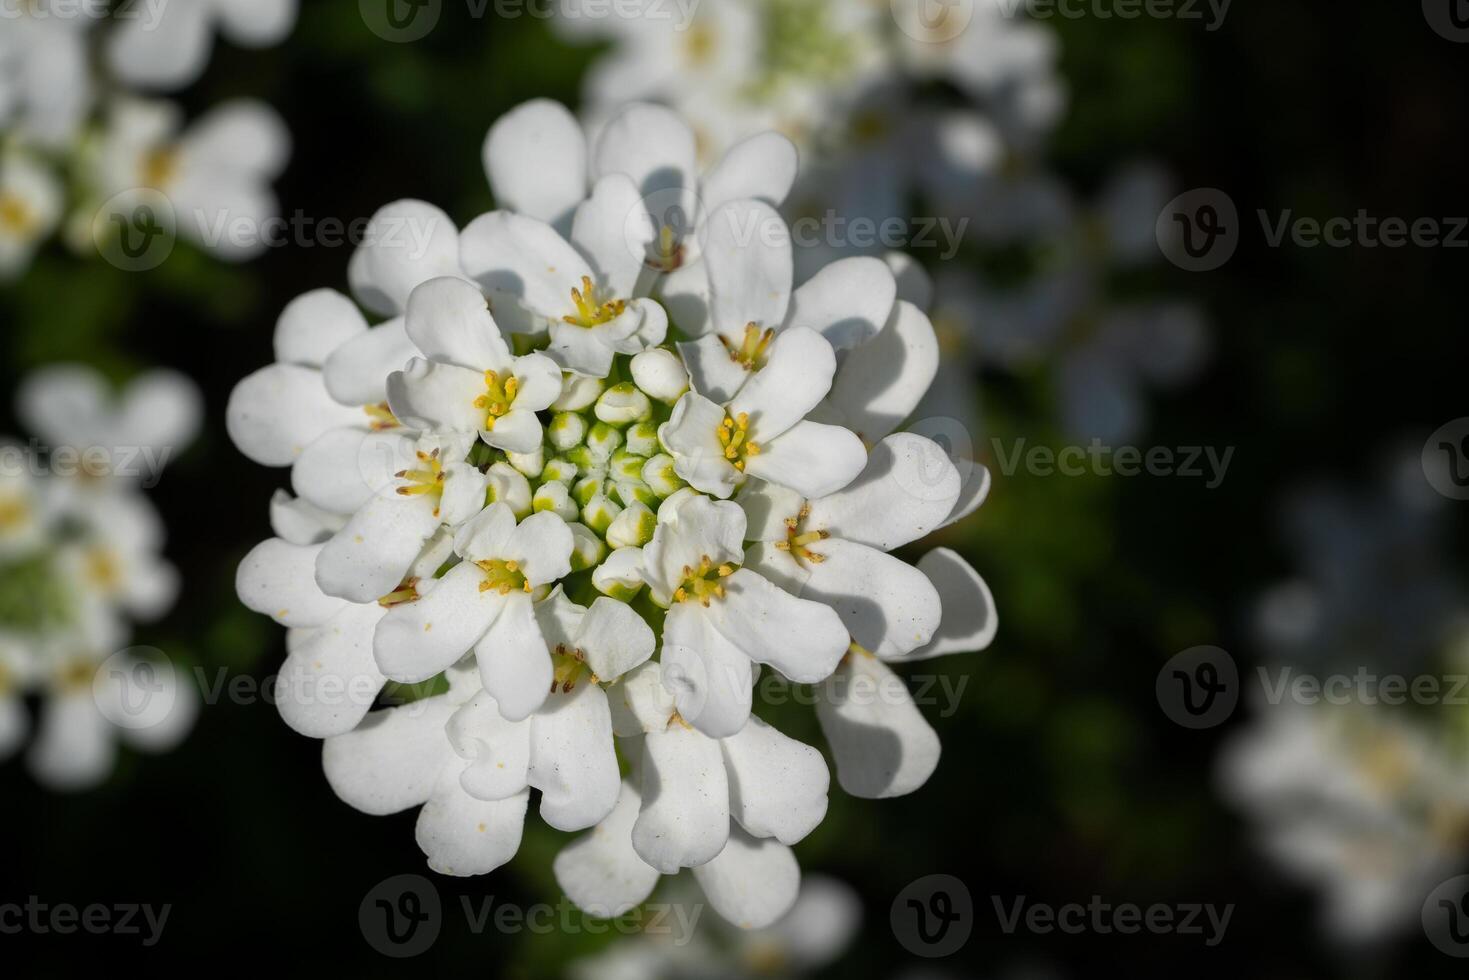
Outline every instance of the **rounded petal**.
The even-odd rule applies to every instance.
[[[618,799],[621,782],[606,694],[594,683],[577,684],[570,693],[552,693],[531,719],[530,784],[541,791],[540,815],[547,824],[557,830],[574,831],[592,827],[610,814]]]
[[[324,625],[299,635],[278,675],[275,691],[276,705],[287,725],[307,737],[324,738],[351,732],[372,707],[385,681],[373,656],[373,636],[386,610],[374,605],[348,605]]]
[[[770,348],[766,364],[752,375],[726,407],[729,415],[734,418],[746,413],[749,417],[750,438],[760,444],[779,436],[804,419],[826,396],[836,369],[835,354],[830,343],[818,333],[803,326],[780,331]]]
[[[757,717],[753,717],[740,732],[721,741],[730,787],[732,816],[751,836],[774,839],[791,846],[804,838],[825,818],[830,777],[824,759],[818,750],[783,734]]]
[[[648,247],[657,239],[644,199],[630,177],[620,173],[606,175],[597,181],[589,198],[577,207],[570,239],[597,273],[599,284],[615,297],[626,299],[631,296],[648,257]]]
[[[929,318],[919,308],[899,301],[889,320],[877,336],[850,351],[837,373],[828,400],[841,414],[843,422],[869,444],[881,439],[910,416],[932,384],[938,370],[940,354],[938,342]]]
[[[636,103],[628,106],[605,125],[597,141],[593,156],[594,177],[600,178],[610,174],[623,174],[629,177],[642,195],[676,195],[682,198],[691,197],[697,178],[695,138],[692,130],[679,114],[663,106],[645,103]]]
[[[632,830],[632,845],[641,858],[662,873],[673,874],[685,867],[696,867],[712,860],[723,850],[730,833],[728,784],[719,742],[675,723],[664,731],[645,734],[641,792],[644,803]]]
[[[288,627],[308,628],[324,626],[348,605],[344,600],[324,594],[315,582],[315,567],[323,545],[300,546],[278,539],[270,539],[256,546],[239,565],[236,577],[236,590],[242,603],[253,611],[261,613]]]
[[[720,915],[732,924],[743,929],[763,928],[779,920],[795,902],[800,888],[800,871],[793,852],[786,846],[773,840],[756,840],[737,827],[731,829],[727,846],[714,860],[694,869],[694,876],[710,903]]]
[[[336,349],[325,361],[323,376],[327,389],[335,400],[345,405],[377,405],[387,400],[387,382],[390,374],[403,368],[419,351],[407,334],[405,320],[398,318],[370,329]]]
[[[581,126],[567,108],[549,99],[535,99],[518,106],[498,119],[487,134],[482,153],[486,173],[499,206],[555,225],[567,218],[586,193],[588,182],[588,150]]]
[[[817,716],[832,752],[840,785],[850,796],[875,799],[905,795],[921,787],[937,766],[941,749],[938,736],[919,711],[901,678],[877,658],[855,653],[845,659],[831,679],[817,689]]]
[[[319,371],[294,365],[276,364],[259,370],[240,381],[231,394],[226,413],[227,430],[236,447],[250,459],[265,466],[289,466],[303,450],[324,433],[332,429],[362,423],[362,411],[338,403],[329,396]]]
[[[760,445],[760,453],[746,459],[746,474],[791,488],[810,498],[822,497],[848,485],[866,466],[867,452],[860,439],[844,427],[802,420],[775,439]]]
[[[796,683],[817,683],[830,675],[849,646],[849,635],[837,613],[823,604],[796,598],[753,571],[741,569],[726,579],[726,598],[712,607],[714,628],[752,660],[771,666]]]
[[[703,176],[701,196],[704,208],[713,210],[738,199],[754,199],[777,208],[785,201],[795,181],[799,167],[799,156],[795,145],[784,135],[768,130],[748,138],[732,146],[716,164]]]
[[[486,417],[485,409],[477,406],[476,401],[486,393],[485,377],[481,372],[451,364],[436,362],[415,357],[403,369],[390,375],[387,382],[388,405],[394,416],[411,428],[429,432],[476,432],[482,430]]]
[[[887,325],[894,308],[897,286],[891,271],[883,261],[874,257],[858,256],[838,260],[825,267],[794,292],[786,327],[805,327],[820,333],[837,350],[847,350],[869,342]]]
[[[755,200],[740,200],[721,207],[709,215],[704,260],[710,283],[711,321],[714,329],[736,344],[742,341],[746,326],[752,323],[761,329],[778,327],[786,321],[793,280],[793,256],[789,230],[774,208]]]
[[[965,559],[951,549],[939,548],[930,552],[920,560],[917,567],[933,584],[941,600],[943,613],[939,627],[928,644],[901,658],[906,661],[924,659],[956,652],[970,652],[986,649],[992,642],[998,630],[998,617],[994,599],[986,583]]]
[[[444,730],[455,708],[446,697],[437,696],[369,714],[357,728],[348,733],[327,738],[322,747],[323,768],[329,784],[339,798],[360,811],[373,815],[389,815],[423,803],[428,799],[441,772],[455,758]]]
[[[346,296],[334,290],[323,288],[306,293],[294,299],[286,306],[277,322],[274,340],[275,357],[278,362],[320,367],[337,348],[366,331],[367,323],[354,303]]]
[[[503,608],[474,649],[484,690],[495,699],[503,716],[510,721],[523,720],[539,709],[546,700],[553,678],[553,668],[548,650],[536,620],[530,595],[512,593],[502,600]]]
[[[460,784],[458,767],[451,765],[443,768],[432,794],[420,811],[415,830],[416,840],[432,869],[442,874],[462,877],[486,874],[508,863],[519,850],[529,798],[528,790],[500,801],[483,801],[470,796]]]
[[[615,918],[644,902],[657,884],[660,873],[641,859],[632,846],[632,830],[640,812],[641,796],[632,784],[624,781],[614,810],[591,832],[584,835],[560,851],[552,863],[557,882],[573,903],[585,913],[602,918]]]
[[[404,311],[411,292],[419,285],[437,277],[462,275],[459,263],[460,235],[452,219],[440,209],[423,201],[403,199],[380,208],[369,221],[362,240],[349,262],[349,279],[353,293],[364,306],[376,313],[386,316],[396,316]]]
[[[372,497],[325,546],[317,562],[316,579],[323,592],[359,603],[373,602],[395,590],[440,524],[431,501],[426,498],[410,498],[382,494]]]
[[[509,348],[494,319],[484,296],[473,284],[456,277],[440,277],[417,286],[408,297],[405,319],[407,334],[427,359],[480,372],[493,371],[503,374],[507,372],[512,360]]]
[[[580,622],[576,644],[585,656],[587,665],[602,683],[613,681],[650,659],[656,646],[656,639],[646,620],[625,603],[602,595],[594,601]]]
[[[810,510],[803,527],[809,530],[825,530],[835,537],[866,544],[881,551],[889,551],[920,538],[947,522],[961,491],[959,473],[943,449],[930,439],[910,433],[896,433],[884,439],[869,452],[864,470],[845,488],[810,502]]]
[[[575,310],[570,290],[581,288],[583,277],[591,278],[593,273],[588,263],[554,228],[542,221],[510,212],[496,211],[477,217],[465,230],[462,237],[462,260],[465,271],[487,291],[501,291],[517,297],[529,310],[555,321]]]
[[[737,733],[750,721],[754,668],[749,657],[715,629],[706,610],[694,602],[681,602],[672,607],[665,621],[661,659],[663,684],[672,694],[680,716],[710,738],[723,738]]]
[[[115,730],[99,710],[89,686],[78,691],[59,694],[42,702],[36,735],[28,753],[28,766],[38,780],[54,790],[75,791],[89,788],[105,780],[113,768],[117,752]]]

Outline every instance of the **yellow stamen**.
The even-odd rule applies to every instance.
[[[85,573],[89,580],[101,590],[109,593],[118,591],[123,583],[123,575],[115,556],[110,550],[98,547],[88,552],[85,558]]]
[[[764,365],[767,353],[775,335],[774,328],[768,328],[762,331],[754,322],[747,324],[741,344],[737,347],[720,334],[719,339],[726,349],[732,361],[751,371],[757,370]]]
[[[699,567],[683,566],[683,582],[675,592],[673,597],[675,602],[696,601],[707,608],[715,598],[723,598],[726,593],[725,585],[719,580],[730,576],[737,570],[737,566],[727,563],[723,563],[716,566],[708,555],[703,555]]]
[[[74,691],[91,687],[96,673],[96,665],[89,661],[74,659],[63,664],[57,674],[58,685],[64,690]]]
[[[394,476],[407,482],[405,486],[397,488],[397,494],[405,496],[417,496],[424,495],[433,497],[436,502],[434,516],[439,516],[439,504],[442,500],[446,476],[439,458],[439,450],[435,449],[431,454],[420,451],[415,454],[424,468],[399,471]]]
[[[819,564],[825,561],[826,555],[810,550],[810,546],[829,538],[829,532],[824,530],[802,531],[802,524],[809,517],[810,509],[808,504],[803,506],[797,515],[785,519],[786,531],[787,536],[785,540],[776,542],[775,547],[779,550],[788,552],[799,562],[803,561],[812,564]]]
[[[513,405],[518,389],[518,381],[515,377],[507,375],[502,382],[495,371],[485,371],[486,393],[475,399],[474,406],[485,413],[484,429],[492,431],[496,420],[509,412]]]
[[[608,323],[622,315],[626,308],[626,301],[618,299],[600,300],[597,289],[590,277],[583,276],[581,289],[574,288],[570,291],[576,313],[562,317],[564,322],[574,325],[589,328]]]
[[[712,61],[717,48],[717,36],[712,26],[705,23],[691,25],[686,33],[684,44],[684,54],[687,65],[692,68],[707,67]]]
[[[0,497],[0,531],[14,531],[24,527],[31,520],[31,509],[25,498],[19,495]]]
[[[178,172],[179,154],[178,149],[171,147],[163,147],[149,152],[145,155],[141,169],[141,183],[145,187],[161,190],[175,178]]]
[[[416,587],[419,581],[418,577],[409,577],[402,582],[398,589],[380,598],[377,603],[384,608],[389,608],[416,601],[421,597]]]
[[[513,591],[531,592],[533,588],[519,569],[518,563],[512,560],[496,559],[488,559],[474,563],[485,573],[485,579],[479,586],[480,592],[496,591],[503,595],[508,595]]]
[[[367,405],[363,407],[364,412],[368,415],[370,420],[369,424],[372,431],[383,431],[398,428],[401,424],[392,413],[387,403],[383,402],[375,405]]]
[[[726,416],[716,433],[723,450],[724,457],[739,471],[744,472],[747,458],[760,454],[760,446],[749,439],[749,415],[743,412],[735,417]]]
[[[29,235],[37,229],[38,217],[29,203],[17,195],[9,193],[0,193],[0,230],[19,236]]]
[[[578,648],[569,648],[564,644],[558,644],[553,653],[553,679],[549,692],[570,693],[585,673],[591,684],[601,684],[600,679],[587,667],[585,652]]]

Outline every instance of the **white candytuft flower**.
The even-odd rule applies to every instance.
[[[137,4],[132,16],[119,19],[119,25],[109,38],[105,52],[108,66],[123,81],[143,89],[174,90],[193,83],[202,75],[211,54],[215,31],[237,45],[253,48],[271,46],[283,40],[294,28],[299,0],[169,0],[156,6]]]
[[[932,379],[937,346],[924,314],[899,300],[887,265],[872,258],[838,263],[793,293],[789,234],[769,201],[734,195],[707,216],[688,308],[648,285],[667,282],[641,187],[666,147],[653,140],[642,155],[589,156],[598,168],[626,161],[589,184],[587,143],[563,109],[533,102],[495,124],[487,152],[502,201],[518,209],[479,216],[460,235],[442,212],[415,201],[385,207],[349,268],[361,304],[392,319],[374,328],[347,297],[321,290],[292,302],[277,325],[277,362],[240,382],[229,403],[230,432],[244,453],[267,465],[290,466],[293,492],[272,502],[273,537],[248,556],[237,580],[243,602],[292,629],[279,704],[289,725],[326,741],[323,762],[334,790],[359,810],[387,814],[419,805],[418,842],[439,872],[482,875],[515,856],[533,788],[545,823],[559,830],[598,829],[557,857],[556,875],[573,899],[595,914],[615,914],[645,899],[660,877],[690,867],[712,905],[744,929],[771,924],[794,902],[800,878],[792,850],[825,816],[829,775],[821,753],[782,734],[751,711],[761,664],[795,683],[817,684],[878,656],[895,663],[988,644],[994,609],[979,577],[951,551],[934,551],[916,570],[885,554],[973,511],[988,487],[983,469],[950,459],[932,440],[896,430]],[[911,791],[933,770],[937,742],[903,691],[888,708],[829,700],[840,775],[870,796]],[[892,757],[861,760],[864,737],[924,753],[895,775]],[[752,154],[742,187],[789,185],[778,153],[763,173]],[[547,161],[544,186],[513,170],[516,157]],[[385,230],[396,222],[424,232],[390,245]],[[670,119],[666,110],[637,110],[624,123]],[[395,704],[404,684],[440,692]]]
[[[141,489],[153,486],[166,462],[194,438],[202,417],[202,397],[189,381],[170,372],[156,371],[136,379],[116,397],[98,374],[82,366],[66,365],[37,370],[22,382],[17,412],[47,450],[44,456],[21,446],[0,444],[0,757],[20,749],[30,726],[20,697],[38,694],[42,703],[27,761],[37,779],[54,789],[84,790],[106,779],[113,769],[119,741],[145,751],[167,751],[187,734],[198,708],[198,692],[173,665],[126,650],[134,623],[155,621],[174,605],[180,586],[178,572],[163,558],[164,526]]]

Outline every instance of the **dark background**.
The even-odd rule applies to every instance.
[[[1202,301],[1213,325],[1215,358],[1196,384],[1154,399],[1146,445],[1238,447],[1222,488],[1180,479],[1006,478],[954,544],[986,575],[1001,608],[1001,636],[988,652],[937,661],[939,672],[969,680],[959,713],[933,722],[943,736],[945,759],[927,787],[900,801],[848,801],[833,784],[831,817],[797,850],[806,871],[832,871],[861,889],[868,921],[831,975],[877,978],[911,964],[887,925],[892,899],[914,878],[941,871],[962,877],[975,899],[976,932],[961,953],[931,965],[958,976],[996,976],[1020,963],[1088,977],[1103,963],[1135,976],[1445,976],[1462,971],[1413,929],[1389,947],[1357,951],[1320,938],[1315,895],[1283,882],[1248,845],[1243,822],[1214,796],[1213,756],[1245,712],[1221,728],[1194,734],[1169,723],[1153,700],[1154,675],[1170,654],[1199,643],[1225,646],[1246,669],[1257,654],[1242,621],[1254,596],[1291,570],[1274,522],[1282,491],[1319,474],[1367,489],[1380,452],[1403,438],[1417,446],[1440,424],[1463,414],[1465,250],[1267,247],[1253,212],[1441,218],[1466,214],[1466,47],[1432,33],[1416,3],[1236,2],[1215,34],[1196,21],[1057,21],[1073,106],[1055,142],[1054,165],[1083,194],[1140,152],[1168,162],[1182,187],[1221,187],[1236,201],[1245,224],[1240,252],[1218,272],[1164,274],[1167,286]],[[172,903],[164,940],[145,957],[160,968],[251,972],[303,964],[377,975],[399,967],[371,951],[357,928],[357,903],[382,878],[426,869],[413,839],[414,813],[372,819],[337,801],[319,772],[319,745],[288,730],[268,703],[210,705],[183,748],[157,759],[128,754],[105,787],[77,797],[43,792],[15,759],[0,768],[0,901]],[[171,365],[198,380],[209,402],[206,434],[153,492],[173,531],[169,552],[186,576],[176,614],[137,637],[216,676],[270,676],[283,657],[281,629],[237,606],[233,567],[268,531],[266,501],[287,479],[239,457],[223,433],[224,404],[235,381],[270,361],[273,319],[293,296],[324,284],[345,290],[348,248],[280,248],[248,266],[228,267],[181,247],[162,269],[140,276],[50,250],[21,284],[0,292],[0,390],[10,391],[27,369],[54,359],[87,360],[122,378],[145,364]],[[531,96],[576,102],[580,72],[594,51],[560,46],[542,21],[472,21],[455,1],[427,40],[389,45],[366,30],[353,0],[308,0],[296,33],[281,48],[251,53],[220,45],[205,79],[182,99],[191,112],[245,93],[269,101],[286,117],[296,149],[279,189],[284,213],[352,221],[401,196],[433,200],[462,223],[493,205],[480,164],[480,141],[496,116]],[[486,879],[434,879],[447,909],[441,940],[411,967],[512,976],[541,976],[597,941],[585,935],[470,934],[456,899],[556,902],[549,861],[562,841],[530,816],[521,857]],[[1003,934],[990,899],[1085,903],[1095,893],[1110,901],[1235,903],[1224,943],[1208,950],[1200,937]],[[0,936],[7,972],[51,976],[132,965],[141,944],[133,937]],[[1043,398],[1022,379],[994,379],[985,407],[1040,442],[1054,433]],[[790,734],[822,745],[809,710],[781,716]],[[1463,511],[1451,512],[1449,548],[1462,555]],[[18,432],[8,399],[0,400],[0,431]]]

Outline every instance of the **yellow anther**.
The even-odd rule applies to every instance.
[[[737,347],[720,334],[720,341],[728,353],[732,361],[742,366],[748,371],[754,371],[764,366],[768,350],[775,336],[775,329],[769,328],[762,330],[752,321],[746,326],[742,341]]]
[[[760,454],[760,447],[749,439],[749,415],[743,412],[733,418],[727,415],[715,433],[723,449],[723,455],[737,470],[744,471],[747,457]]]
[[[29,203],[17,195],[9,193],[0,193],[0,230],[19,236],[29,235],[37,229],[38,217]]]
[[[825,561],[825,555],[810,550],[810,546],[829,538],[830,534],[825,530],[802,531],[802,526],[810,512],[809,505],[803,505],[797,516],[785,518],[786,539],[775,543],[775,548],[788,552],[798,561],[802,561],[812,564],[819,564]]]
[[[590,277],[583,276],[581,289],[573,288],[570,292],[576,313],[562,317],[564,322],[574,325],[589,328],[608,323],[622,315],[626,308],[626,301],[618,299],[601,300],[598,296],[596,287]]]
[[[439,459],[439,452],[436,448],[430,455],[419,451],[416,455],[423,467],[418,469],[398,471],[395,476],[399,479],[406,481],[404,486],[397,488],[396,493],[403,496],[432,496],[436,502],[434,517],[439,515],[438,503],[442,500],[446,475]]]
[[[729,563],[723,563],[716,566],[709,556],[703,555],[698,567],[683,566],[683,582],[673,595],[674,602],[695,601],[708,608],[714,598],[723,598],[726,593],[725,585],[718,580],[732,575],[739,567]]]
[[[91,687],[96,673],[96,665],[86,660],[74,659],[63,664],[57,672],[57,680],[61,689],[74,691]]]
[[[512,408],[518,389],[518,380],[512,376],[508,376],[502,381],[495,371],[485,371],[484,376],[486,393],[476,397],[473,406],[485,413],[484,426],[485,430],[492,430],[497,419],[508,413]]]
[[[587,667],[585,652],[578,648],[569,648],[564,644],[559,644],[552,653],[553,667],[553,678],[550,689],[551,694],[559,690],[563,693],[569,693],[585,674],[591,684],[601,684],[600,679]]]
[[[401,424],[392,413],[387,403],[383,402],[375,405],[366,405],[363,409],[370,419],[369,426],[373,431],[383,431],[398,428]]]
[[[141,166],[141,183],[145,187],[161,190],[174,180],[179,168],[179,151],[173,147],[165,147],[153,150],[146,154]]]
[[[512,560],[489,559],[474,563],[485,573],[485,579],[479,586],[480,592],[496,591],[503,595],[508,595],[513,591],[520,590],[531,592],[533,587],[519,570],[518,563]]]
[[[403,581],[395,591],[389,593],[378,600],[378,604],[384,608],[389,608],[416,601],[421,597],[416,587],[419,581],[418,577],[409,577]]]
[[[92,583],[104,592],[117,592],[123,584],[123,575],[115,556],[110,550],[101,547],[90,550],[85,557],[85,574]]]
[[[12,531],[24,527],[29,521],[31,517],[31,509],[26,499],[18,495],[0,497],[0,531]]]

